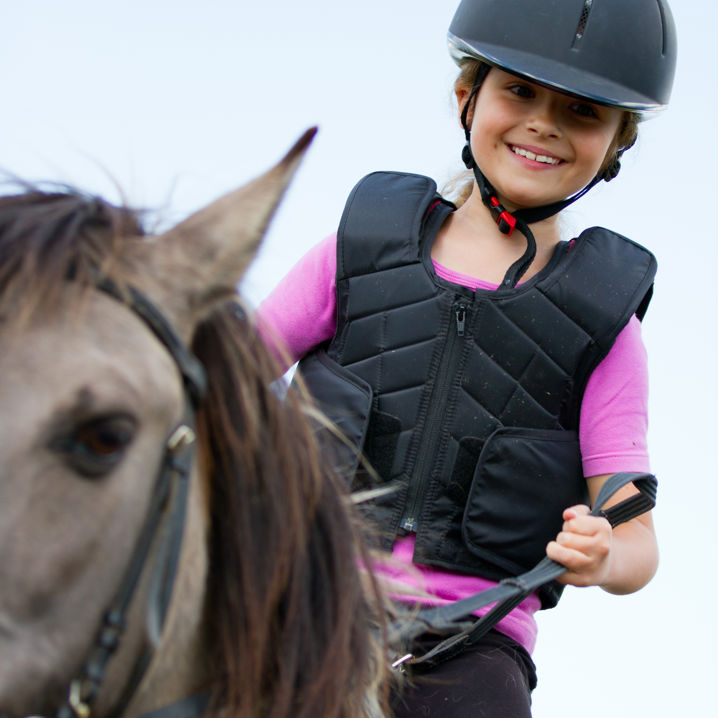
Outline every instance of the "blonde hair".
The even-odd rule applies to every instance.
[[[605,181],[609,181],[617,175],[620,169],[620,159],[624,152],[634,145],[637,139],[640,114],[624,110],[621,124],[609,148],[599,171]],[[458,207],[467,201],[473,190],[474,178],[472,171],[466,170],[448,181],[442,189],[442,193],[454,202]],[[454,83],[454,92],[463,90],[470,92],[473,87],[479,70],[483,63],[478,60],[467,58],[460,64],[460,71]]]

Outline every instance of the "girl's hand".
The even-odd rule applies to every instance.
[[[578,505],[566,509],[563,513],[564,524],[561,531],[554,540],[547,545],[547,556],[567,567],[567,572],[556,580],[562,583],[581,587],[604,584],[608,578],[611,566],[613,530],[606,518],[589,516],[590,508],[584,505]]]

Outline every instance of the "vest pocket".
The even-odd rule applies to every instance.
[[[563,510],[572,505],[588,502],[587,486],[583,475],[577,431],[500,427],[485,441],[474,473],[462,521],[462,535],[467,548],[477,556],[513,573],[529,569],[545,556],[545,546],[561,530]]]

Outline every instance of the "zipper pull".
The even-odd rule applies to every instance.
[[[457,330],[457,334],[459,337],[463,337],[465,332],[466,314],[467,306],[463,303],[458,305],[455,310]]]
[[[406,517],[401,521],[400,527],[404,530],[408,532],[417,533],[417,520],[412,517]]]

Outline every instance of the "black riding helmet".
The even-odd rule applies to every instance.
[[[556,89],[596,102],[635,111],[659,110],[668,105],[676,63],[676,32],[671,12],[665,0],[462,0],[450,26],[448,36],[450,52],[458,62],[464,57],[472,57]]]
[[[494,66],[532,81],[593,102],[644,114],[659,111],[668,104],[675,72],[677,40],[673,18],[666,0],[462,0],[448,29],[449,52],[459,65],[467,57],[483,62],[462,115],[467,142],[461,158],[474,171],[484,204],[492,211],[501,231],[509,235],[516,225],[528,239],[527,252],[507,273],[504,283],[513,287],[535,256],[535,241],[527,225],[558,213],[602,180],[611,180],[619,168],[600,175],[573,197],[546,206],[520,210],[511,215],[499,204],[495,191],[474,161],[470,147],[467,111],[490,67]]]

